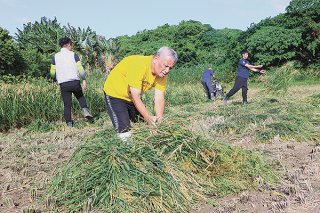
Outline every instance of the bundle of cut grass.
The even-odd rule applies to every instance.
[[[204,200],[207,196],[224,194],[246,188],[256,181],[263,179],[270,182],[276,177],[266,165],[259,155],[246,151],[231,147],[221,143],[205,141],[200,137],[193,134],[181,123],[163,123],[152,133],[141,125],[134,130],[134,136],[130,142],[125,143],[114,137],[112,131],[103,131],[87,141],[76,150],[69,162],[53,182],[51,194],[57,201],[58,208],[65,208],[69,211],[79,211],[90,208],[111,212],[169,212],[173,211],[182,212],[189,211],[195,201]]]
[[[307,99],[312,103],[311,104],[306,101],[288,101],[284,99],[278,99],[266,97],[260,100],[253,101],[248,107],[239,107],[239,105],[231,105],[227,107],[221,107],[212,112],[205,112],[206,116],[214,117],[223,116],[224,120],[216,125],[211,125],[210,130],[211,134],[223,140],[231,138],[238,141],[244,138],[250,138],[258,143],[262,143],[269,142],[276,137],[280,137],[283,141],[294,140],[300,142],[310,140],[315,140],[320,137],[316,130],[319,118],[315,95]]]
[[[274,94],[285,94],[288,90],[290,83],[294,77],[290,67],[286,66],[285,66],[278,68],[271,71],[267,73],[267,77],[265,83],[264,81],[264,86],[267,92]]]
[[[309,101],[313,106],[318,107],[320,108],[320,93],[318,94],[316,94],[309,97]]]

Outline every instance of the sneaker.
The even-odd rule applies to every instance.
[[[132,135],[133,134],[129,131],[127,132],[121,133],[117,133],[117,135],[122,141],[127,142],[130,138]]]
[[[72,128],[73,126],[73,122],[68,122],[66,123],[67,127]]]
[[[249,103],[247,101],[243,101],[243,105],[247,105]]]
[[[227,106],[228,100],[228,98],[226,96],[223,101],[225,106],[226,104]]]
[[[210,96],[210,100],[214,101],[215,100],[215,96],[214,93],[211,93]]]
[[[83,115],[85,116],[90,123],[93,123],[93,117],[90,113],[88,108],[82,108]]]

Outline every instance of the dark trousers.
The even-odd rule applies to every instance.
[[[206,80],[208,81],[203,81],[201,82],[205,91],[207,98],[210,99],[212,98],[211,95],[212,94],[214,93],[214,89],[212,84],[210,80]]]
[[[105,100],[108,114],[117,133],[122,133],[127,132],[131,129],[130,121],[135,122],[139,121],[140,114],[133,103],[122,99],[112,97],[105,94]]]
[[[61,93],[64,105],[64,117],[66,122],[72,122],[71,115],[72,97],[72,93],[74,94],[78,101],[82,109],[83,108],[88,108],[87,105],[85,97],[84,97],[82,89],[79,80],[74,80],[76,81],[72,81],[61,83],[60,85]]]
[[[248,92],[247,81],[249,79],[245,78],[242,77],[238,76],[237,76],[235,82],[235,83],[233,87],[226,95],[226,97],[227,99],[232,96],[241,89],[242,89],[242,94],[243,102],[247,102],[247,90]]]

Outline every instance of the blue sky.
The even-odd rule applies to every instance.
[[[204,24],[210,24],[214,29],[231,28],[245,30],[249,27],[251,23],[256,23],[268,17],[273,17],[281,13],[285,12],[285,8],[289,5],[290,0],[186,0],[162,0],[158,1],[142,0],[92,0],[88,1],[62,0],[0,0],[0,27],[7,29],[12,36],[17,32],[16,28],[23,29],[23,23],[39,21],[42,16],[52,19],[56,17],[62,27],[68,23],[75,27],[85,28],[88,26],[99,34],[108,38],[123,35],[133,35],[139,31],[146,29],[152,29],[165,24],[176,25],[183,20],[194,20],[202,22]]]

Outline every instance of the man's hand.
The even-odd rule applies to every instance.
[[[150,116],[150,114],[147,109],[143,103],[141,99],[142,90],[131,87],[130,86],[130,91],[132,99],[133,102],[136,108],[143,117],[146,122],[147,122],[149,126],[155,126],[155,124],[156,120],[157,120],[155,116]]]
[[[147,123],[150,125],[148,126],[155,127],[157,122],[157,117],[155,116],[150,116],[147,121]]]
[[[161,123],[161,122],[163,119],[163,117],[151,116],[150,116],[147,123],[148,123],[148,126],[152,134],[156,134],[157,132],[157,124]]]
[[[163,119],[162,115],[161,117],[159,116],[157,116],[157,121],[156,119],[157,123],[161,123]]]
[[[148,123],[153,125],[154,127],[157,123],[161,123],[163,119],[163,117],[155,116],[150,116],[148,120]]]
[[[82,83],[82,87],[83,91],[85,91],[87,87],[86,80],[83,80]]]

